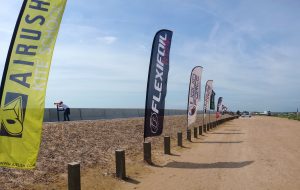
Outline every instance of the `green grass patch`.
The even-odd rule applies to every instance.
[[[295,113],[280,113],[282,114],[278,114],[277,117],[286,118],[300,121],[300,112],[297,118],[297,114]]]

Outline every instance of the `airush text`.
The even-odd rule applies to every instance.
[[[51,56],[53,43],[55,43],[56,32],[59,27],[59,21],[56,19],[63,14],[63,7],[51,7],[51,0],[30,0],[28,5],[28,13],[25,12],[21,19],[21,23],[23,23],[18,30],[15,42],[16,42],[12,53],[14,58],[14,59],[9,61],[18,68],[14,73],[9,73],[8,79],[18,84],[19,88],[29,88],[36,91],[45,91],[47,83],[49,68],[51,59],[40,59],[44,56]]]

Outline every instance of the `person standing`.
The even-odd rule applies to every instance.
[[[59,104],[59,108],[63,110],[64,112],[64,121],[70,121],[69,117],[70,113],[70,109],[68,105],[67,107],[67,105],[62,102],[64,101],[60,101]]]

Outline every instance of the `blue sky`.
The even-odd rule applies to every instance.
[[[46,99],[46,107],[53,107],[53,101],[62,100],[71,107],[120,108],[143,108],[145,104],[145,95],[151,48],[154,35],[159,29],[169,29],[174,31],[170,54],[170,65],[166,103],[166,108],[186,109],[190,71],[195,66],[199,65],[203,67],[202,83],[201,110],[203,106],[204,85],[207,80],[212,79],[216,97],[223,96],[225,104],[232,110],[248,110],[295,111],[300,105],[300,10],[300,0],[250,0],[246,1],[220,0],[112,0],[108,1],[94,0],[85,1],[79,0],[68,0],[55,48],[49,78]],[[7,52],[15,24],[21,5],[22,1],[12,1],[0,0],[0,77],[2,74]]]

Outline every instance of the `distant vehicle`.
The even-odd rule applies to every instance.
[[[271,111],[265,111],[261,113],[260,114],[260,115],[264,115],[271,116],[271,114],[272,116]]]
[[[241,117],[249,117],[250,118],[251,117],[251,113],[247,111],[243,111],[241,115]]]

